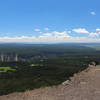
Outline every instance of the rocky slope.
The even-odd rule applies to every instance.
[[[50,87],[42,89],[38,89],[31,91],[27,91],[23,93],[15,93],[3,96],[0,96],[0,100],[100,100],[100,66],[96,66],[98,67],[90,67],[87,69],[79,73],[74,75],[74,76],[69,79],[72,81],[67,81],[58,86]]]

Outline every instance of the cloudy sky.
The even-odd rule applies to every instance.
[[[0,42],[25,42],[42,43],[46,43],[73,42],[100,42],[100,0],[1,0],[0,3]]]

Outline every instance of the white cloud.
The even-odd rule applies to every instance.
[[[41,35],[37,36],[17,36],[13,37],[15,36],[12,37],[8,36],[0,37],[0,42],[26,42],[41,43],[53,43],[68,42],[100,42],[100,37],[99,39],[100,35],[99,29],[95,29],[99,31],[93,32],[89,32],[84,28],[77,28],[79,29],[74,29],[71,31],[77,32],[75,33],[84,33],[88,34],[85,36],[81,36],[81,37],[76,34],[76,36],[75,37],[70,35],[70,32],[68,31],[63,31],[61,32],[57,31],[47,32],[43,33],[42,31]]]
[[[71,31],[78,33],[82,33],[85,34],[83,33],[87,34],[90,33],[84,28],[76,28],[78,29],[74,29]]]
[[[93,11],[89,13],[92,15],[95,16],[97,14]]]
[[[36,39],[36,37],[32,36],[34,37],[26,36],[19,36],[13,37],[9,37],[5,36],[7,37],[0,37],[0,42],[34,42],[32,41]]]
[[[39,29],[34,29],[34,31],[38,32],[42,30]]]
[[[33,37],[27,36],[13,37],[0,37],[0,42],[25,42],[40,43],[56,43],[63,42],[61,43],[66,42],[77,42],[75,43],[80,42],[100,42],[100,38],[86,37],[74,37],[64,34],[57,35],[56,33],[56,35],[53,33],[46,33],[37,37],[31,36]],[[91,33],[91,36],[95,36],[97,34]]]
[[[89,37],[94,37],[92,38],[97,37],[99,36],[99,34],[95,32],[96,33],[93,32],[89,34]]]
[[[59,42],[64,41],[70,37],[71,37],[66,31],[60,32],[54,31],[50,33],[43,33],[45,34],[38,36],[40,37],[37,37],[38,40],[46,42]]]
[[[44,28],[45,31],[48,31],[50,29],[48,28]]]
[[[39,43],[46,42],[52,42],[50,43],[55,42],[61,42],[65,41],[71,37],[72,36],[68,35],[69,34],[65,31],[61,32],[54,31],[50,33],[45,33],[39,36],[24,36],[10,37],[0,37],[0,42],[6,42],[4,41],[11,42],[41,42]]]
[[[52,32],[55,37],[70,37],[70,35],[66,32],[68,31],[59,32],[56,31]]]
[[[96,31],[100,31],[100,28],[97,28]]]

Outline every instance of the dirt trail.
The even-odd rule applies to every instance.
[[[86,70],[74,75],[75,76],[71,78],[71,82],[67,85],[58,85],[60,86],[51,87],[43,89],[37,89],[32,91],[28,91],[23,93],[15,93],[3,96],[0,96],[0,100],[100,100],[100,66],[96,66],[98,67],[93,67],[86,69]]]

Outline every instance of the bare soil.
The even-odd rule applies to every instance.
[[[1,96],[0,95],[0,100],[100,100],[100,66],[96,66],[98,67],[90,67],[87,69],[79,73],[74,75],[74,76],[70,78],[72,80],[70,81],[66,81],[65,83],[58,86],[49,87],[45,88],[38,89],[30,91],[27,91],[23,93],[15,93],[7,95]]]

